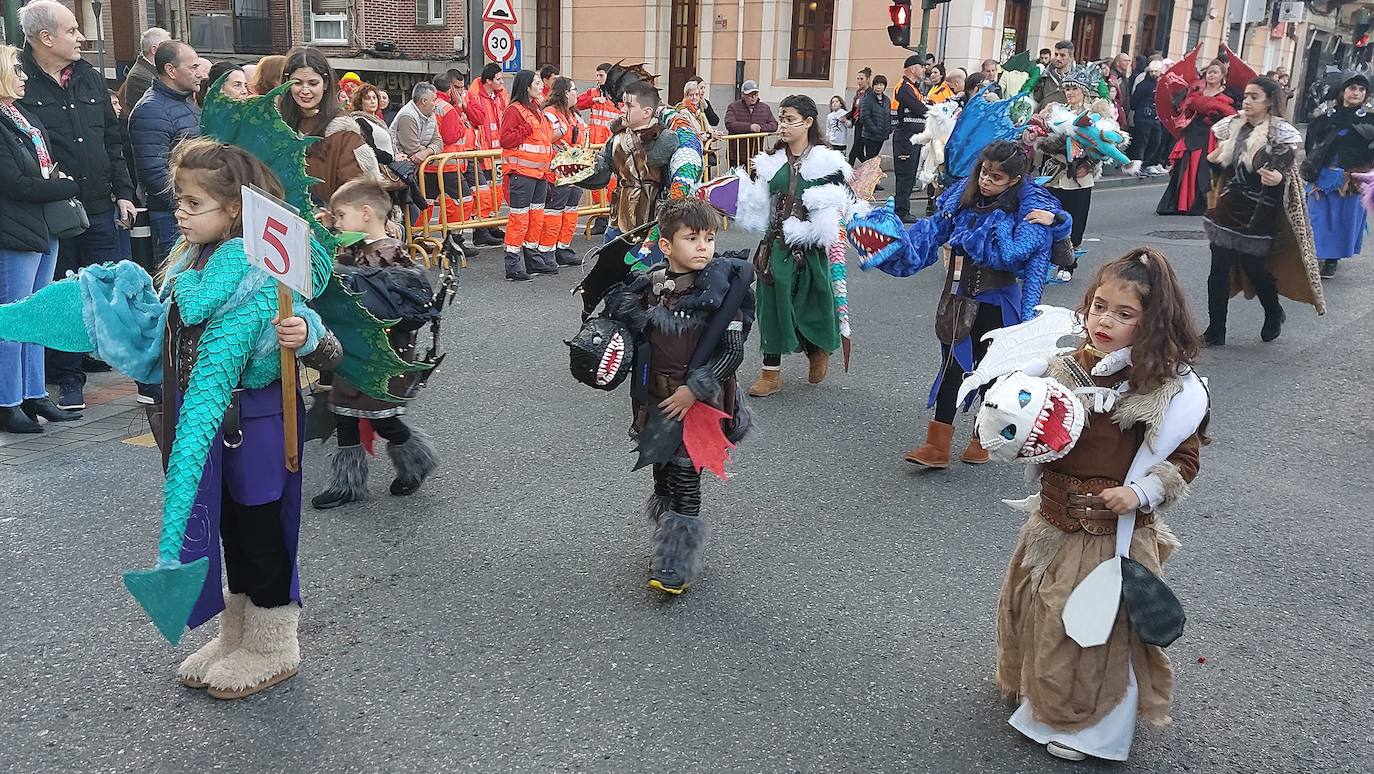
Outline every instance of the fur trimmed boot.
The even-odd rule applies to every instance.
[[[928,424],[927,434],[924,444],[908,452],[904,457],[906,461],[929,468],[940,469],[949,467],[952,437],[954,429],[954,425],[931,420]]]
[[[822,350],[817,350],[808,354],[809,367],[808,370],[808,382],[811,384],[818,384],[824,381],[828,373],[828,366],[830,353]]]
[[[218,634],[206,644],[186,658],[179,666],[177,674],[181,682],[187,687],[195,689],[206,689],[205,675],[214,663],[240,647],[243,629],[245,604],[248,595],[240,593],[230,593],[225,591],[226,608],[218,615]]]
[[[339,447],[332,457],[329,478],[325,490],[311,499],[312,508],[322,510],[335,508],[351,502],[360,501],[366,497],[368,473],[368,457],[365,449],[360,445]]]
[[[754,397],[765,397],[779,392],[782,386],[780,369],[764,368],[758,380],[748,389],[748,395]]]
[[[671,510],[671,497],[667,495],[662,495],[654,493],[647,498],[645,506],[645,516],[647,521],[651,524],[657,524],[663,516]]]
[[[688,516],[672,511],[667,511],[657,520],[653,536],[654,548],[651,560],[649,586],[672,595],[681,595],[699,575],[703,564],[702,555],[708,532],[707,524],[701,518]]]
[[[241,643],[237,649],[215,662],[206,673],[205,679],[210,697],[225,700],[243,698],[260,692],[295,675],[301,660],[298,639],[300,607],[293,603],[273,608],[261,608],[246,599]]]
[[[387,452],[396,470],[396,476],[390,486],[391,494],[397,496],[407,496],[415,493],[437,466],[438,462],[437,454],[428,435],[418,429],[412,428],[410,438],[403,444],[388,443]]]
[[[976,430],[975,430],[971,437],[969,442],[965,449],[960,455],[960,459],[963,463],[975,465],[985,464],[990,461],[990,455],[982,446]]]

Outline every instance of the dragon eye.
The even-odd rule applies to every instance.
[[[1018,394],[1019,405],[1023,408],[1027,406],[1031,399],[1031,393],[1025,390],[1021,390]]]
[[[1016,435],[1016,427],[1013,425],[1007,425],[1000,431],[1000,435],[1005,439],[1009,441],[1014,439]]]

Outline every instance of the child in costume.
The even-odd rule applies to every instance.
[[[1123,761],[1128,758],[1137,717],[1158,725],[1168,724],[1174,677],[1163,648],[1182,632],[1182,609],[1159,579],[1162,564],[1180,543],[1158,514],[1182,500],[1198,471],[1209,403],[1206,386],[1190,365],[1202,346],[1182,286],[1163,254],[1142,247],[1102,267],[1084,297],[1077,323],[1049,335],[1051,349],[1061,332],[1086,330],[1087,339],[1069,354],[1036,359],[989,389],[977,422],[983,441],[996,457],[1030,462],[1040,487],[1037,495],[1015,504],[1030,514],[1013,553],[999,601],[997,631],[997,682],[1004,695],[1021,700],[1009,723],[1058,758],[1081,760],[1088,756]],[[1120,589],[1141,577],[1156,585],[1170,602],[1148,609],[1128,590],[1123,604]],[[1099,578],[1115,572],[1117,594],[1083,605]],[[1066,311],[1045,307],[1047,318]],[[1073,593],[1084,583],[1083,597]]]
[[[1031,318],[1041,296],[1051,261],[1052,243],[1066,240],[1072,221],[1060,208],[1057,200],[1030,178],[1028,158],[1017,144],[996,140],[984,148],[969,178],[954,181],[939,198],[935,216],[916,222],[906,232],[889,205],[850,222],[847,237],[861,255],[862,269],[876,268],[897,277],[908,277],[940,260],[940,248],[949,245],[955,259],[962,259],[963,271],[955,286],[955,260],[949,261],[944,294],[937,309],[936,334],[941,342],[942,364],[929,393],[928,407],[936,408],[923,444],[906,453],[905,460],[927,468],[948,468],[958,402],[957,395],[963,374],[974,370],[987,348],[984,333]],[[989,459],[975,433],[959,459],[970,464],[982,464]]]
[[[827,377],[830,354],[842,346],[840,318],[829,256],[830,249],[841,242],[840,222],[857,205],[849,184],[854,172],[841,153],[827,146],[825,128],[812,98],[795,94],[784,99],[780,105],[779,142],[774,151],[754,156],[752,176],[741,171],[735,224],[744,229],[765,234],[755,256],[758,281],[760,344],[763,355],[763,373],[749,389],[750,396],[769,396],[782,390],[781,365],[784,353],[805,352],[809,360],[808,381],[817,385]]]
[[[653,465],[654,489],[645,511],[654,528],[649,586],[674,596],[683,593],[700,574],[708,526],[700,515],[702,466],[723,477],[727,448],[742,439],[749,429],[749,413],[735,376],[754,317],[751,267],[744,260],[714,256],[715,235],[722,223],[718,212],[704,201],[692,197],[667,203],[658,214],[659,244],[666,261],[612,288],[606,295],[606,315],[628,327],[636,341],[649,345],[648,363],[636,359],[632,384],[633,430],[640,455],[638,466]],[[702,447],[702,436],[712,439]]]
[[[201,539],[190,536],[181,547],[182,563],[208,556],[211,570],[188,624],[193,628],[219,613],[219,636],[182,662],[177,675],[191,688],[206,688],[214,698],[229,699],[251,695],[294,675],[301,661],[297,633],[300,597],[296,558],[300,518],[301,473],[288,471],[285,464],[282,388],[278,378],[261,387],[238,389],[210,446],[192,517],[205,523]],[[253,185],[279,197],[283,190],[272,170],[240,148],[199,138],[178,145],[171,162],[171,178],[178,205],[176,214],[183,237],[170,254],[162,293],[171,299],[164,340],[164,386],[168,404],[159,438],[167,462],[178,464],[183,439],[172,437],[184,428],[169,422],[188,408],[181,402],[201,371],[222,366],[198,349],[233,294],[258,278],[249,273],[241,233],[241,186]],[[314,349],[315,365],[333,365],[343,354],[328,340]],[[239,385],[256,384],[252,369],[274,364],[251,362],[235,379]],[[222,542],[228,597],[220,593],[218,542]]]
[[[339,447],[333,459],[326,489],[310,501],[315,509],[328,509],[364,499],[367,487],[368,453],[362,444],[360,423],[365,419],[374,431],[388,442],[387,452],[397,473],[389,488],[392,495],[407,496],[416,492],[437,465],[437,456],[429,436],[420,429],[407,426],[403,419],[407,404],[370,397],[345,378],[335,375],[329,392],[330,411],[334,414]],[[366,234],[362,241],[341,249],[334,260],[339,267],[410,268],[415,266],[405,245],[385,233],[389,199],[381,185],[358,179],[339,188],[330,201],[335,229]],[[393,351],[403,360],[415,360],[417,332],[396,325],[388,334]],[[403,396],[414,377],[401,376],[391,379],[390,392]]]

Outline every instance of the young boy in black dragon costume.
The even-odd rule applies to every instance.
[[[735,257],[714,255],[715,236],[722,223],[719,213],[702,199],[690,197],[665,203],[657,216],[665,262],[612,288],[606,296],[606,315],[626,326],[637,344],[632,377],[633,433],[640,455],[635,469],[652,464],[655,485],[645,511],[654,528],[649,586],[674,596],[682,593],[699,575],[707,529],[701,517],[701,470],[705,467],[723,478],[729,448],[744,437],[750,425],[749,413],[735,377],[754,318],[755,303],[750,262]]]

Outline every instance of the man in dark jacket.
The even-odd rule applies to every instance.
[[[183,139],[199,137],[200,131],[200,109],[193,98],[199,82],[196,70],[197,54],[189,45],[168,39],[157,47],[154,60],[159,75],[134,108],[129,119],[130,139],[134,154],[138,180],[143,189],[154,236],[158,263],[164,260],[179,234],[175,213],[175,204],[170,189],[169,159],[172,152]]]
[[[22,105],[46,127],[50,150],[58,168],[79,182],[80,196],[90,220],[90,228],[81,236],[61,242],[55,275],[59,278],[88,264],[130,258],[127,248],[121,248],[116,222],[131,223],[135,213],[134,190],[123,155],[122,135],[103,76],[81,56],[82,37],[74,13],[54,0],[34,0],[21,9],[21,27],[26,39],[20,63],[28,78]],[[48,377],[59,385],[59,407],[70,410],[84,409],[82,355],[49,351]]]
[[[728,106],[724,119],[725,128],[729,134],[772,133],[777,131],[778,124],[769,106],[760,100],[757,81],[745,80],[742,85],[740,98]],[[746,162],[744,149],[754,144],[745,142],[731,142],[729,147],[730,165],[734,167],[742,165]]]
[[[1163,165],[1164,157],[1162,149],[1166,147],[1164,130],[1157,114],[1156,95],[1158,80],[1164,69],[1162,61],[1151,61],[1142,77],[1136,84],[1131,95],[1132,129],[1132,141],[1128,151],[1133,161],[1124,170],[1147,176],[1165,174]]]
[[[925,126],[927,107],[917,85],[924,76],[924,68],[921,55],[911,55],[905,61],[902,80],[896,92],[897,112],[896,124],[893,136],[893,153],[896,184],[895,212],[904,223],[914,221],[910,213],[910,202],[919,164],[921,147],[911,142],[912,138],[924,130]]]
[[[153,80],[157,77],[158,71],[153,61],[157,47],[172,37],[167,31],[158,27],[150,27],[140,38],[140,55],[127,73],[123,84],[117,92],[121,107],[126,118],[151,86]]]

